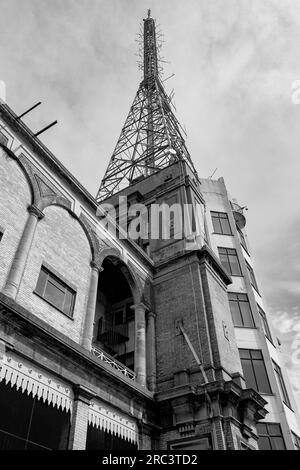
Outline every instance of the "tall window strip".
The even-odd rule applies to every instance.
[[[224,268],[230,275],[237,276],[242,276],[241,270],[236,250],[231,248],[228,248],[218,247],[218,250],[221,263]]]
[[[258,444],[259,450],[285,450],[286,448],[282,433],[281,427],[279,423],[257,423],[257,432],[259,437]]]
[[[239,327],[243,327],[254,328],[255,326],[250,305],[249,300],[247,294],[233,293],[228,293],[230,308],[234,326]]]
[[[271,394],[272,393],[263,357],[261,350],[243,349],[239,349],[240,357],[241,361],[246,384],[248,388],[252,388],[258,392],[261,393]]]
[[[287,390],[285,384],[282,374],[281,368],[279,366],[275,361],[272,361],[277,381],[279,386],[281,397],[284,403],[290,408],[291,408],[291,405]]]
[[[292,431],[292,436],[294,445],[296,450],[300,450],[300,437],[293,432]]]
[[[227,235],[232,235],[232,231],[230,225],[230,224],[227,213],[211,211],[212,223],[213,223],[214,233],[218,234]]]
[[[252,285],[255,289],[259,294],[259,291],[256,280],[253,269],[248,263],[246,260],[245,260],[247,268],[250,278],[251,285]]]
[[[259,305],[257,305],[259,314],[261,318],[263,328],[264,332],[265,335],[268,340],[269,338],[269,341],[273,342],[269,326],[265,312],[261,309]]]
[[[241,229],[237,226],[237,230],[241,245],[245,250],[247,253],[248,251],[246,240],[244,234]]]
[[[35,292],[37,294],[53,306],[71,318],[73,316],[73,312],[76,294],[74,290],[69,287],[65,282],[61,280],[55,275],[50,272],[46,267],[42,266],[36,287]]]

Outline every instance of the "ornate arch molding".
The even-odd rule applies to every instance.
[[[37,184],[34,177],[34,170],[30,164],[27,158],[22,154],[20,156],[16,156],[12,151],[2,144],[0,142],[0,146],[6,154],[15,161],[21,169],[26,178],[27,182],[28,182],[31,194],[31,204],[37,205],[39,198],[39,192]]]
[[[107,247],[101,249],[99,259],[101,266],[105,258],[110,257],[114,258],[120,261],[120,268],[130,287],[132,291],[135,304],[136,303],[141,303],[144,299],[143,292],[143,288],[141,280],[134,267],[131,262],[126,262],[123,257],[120,251],[113,247]]]

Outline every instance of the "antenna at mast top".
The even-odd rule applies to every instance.
[[[152,10],[148,9],[148,18],[151,18],[151,11]]]

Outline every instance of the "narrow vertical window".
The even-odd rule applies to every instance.
[[[278,364],[275,363],[275,361],[273,361],[273,364],[276,377],[277,381],[280,391],[281,397],[284,403],[290,408],[291,408],[291,405],[287,391],[284,380],[283,378],[281,369]]]
[[[261,319],[264,332],[265,335],[268,340],[272,342],[272,338],[269,326],[265,312],[261,309],[259,305],[258,304],[258,308],[259,314]]]
[[[259,291],[256,280],[253,269],[248,263],[246,260],[246,264],[250,279],[251,284],[255,289],[259,294]]]

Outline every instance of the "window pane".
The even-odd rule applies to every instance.
[[[71,315],[72,314],[73,306],[73,301],[74,295],[71,291],[67,290],[65,294],[64,308],[63,310],[67,315]]]
[[[236,326],[243,326],[243,323],[241,314],[238,303],[237,301],[230,301],[229,303],[232,316],[233,324]]]
[[[268,434],[271,436],[281,436],[281,428],[279,424],[275,423],[268,423],[267,427],[268,431]]]
[[[261,360],[263,359],[262,352],[259,350],[250,350],[250,354],[253,360],[254,359],[261,359]]]
[[[242,367],[246,383],[247,388],[252,388],[257,391],[257,387],[256,383],[253,369],[251,361],[249,360],[241,359]]]
[[[219,234],[223,233],[222,232],[221,226],[220,219],[214,216],[212,218],[214,232]]]
[[[229,221],[227,218],[223,218],[219,221],[221,222],[222,233],[225,235],[230,235],[232,234],[230,226]]]
[[[272,450],[269,439],[268,437],[262,437],[260,436],[258,440],[258,446],[260,450]]]
[[[267,429],[267,428],[266,424],[262,423],[258,423],[256,427],[257,427],[257,433],[260,435],[264,434],[268,434]]]
[[[240,356],[240,358],[243,359],[248,359],[249,357],[249,360],[251,356],[250,355],[250,351],[247,349],[241,349],[239,350]]]
[[[257,392],[258,391],[262,393],[271,393],[271,391],[264,362],[261,360],[255,360],[253,362],[255,373],[258,388]]]
[[[220,260],[223,267],[230,275],[231,271],[229,261],[227,255],[225,255],[221,254],[220,256]]]
[[[41,295],[43,295],[47,278],[48,275],[44,269],[41,269],[37,283],[36,288],[36,292],[40,294]]]
[[[245,327],[253,327],[254,325],[251,309],[248,301],[246,302],[240,302],[240,308],[242,313],[243,323]]]
[[[231,268],[231,274],[236,275],[241,275],[241,272],[238,260],[236,253],[233,255],[229,254],[229,260]]]
[[[49,280],[47,283],[44,297],[56,306],[62,310],[63,308],[64,300],[65,296],[65,292],[60,289]]]
[[[285,450],[285,446],[284,441],[282,437],[272,437],[271,440],[272,446],[272,450]]]

